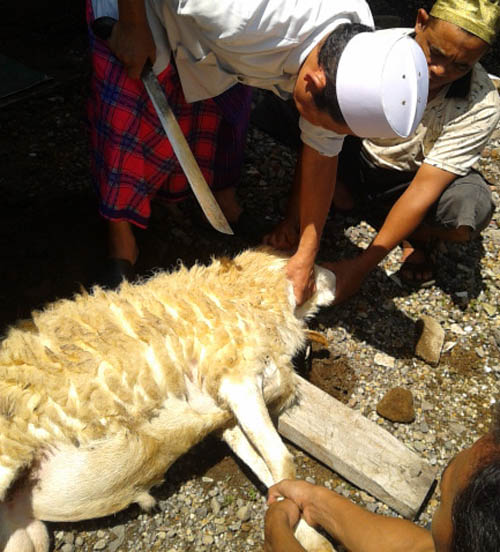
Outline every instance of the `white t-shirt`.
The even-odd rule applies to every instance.
[[[480,64],[476,64],[472,71],[469,93],[464,98],[456,97],[445,97],[451,85],[446,86],[427,106],[422,119],[414,134],[408,138],[380,139],[363,139],[363,148],[369,159],[376,165],[383,168],[404,171],[417,171],[423,162],[459,176],[466,175],[477,161],[491,134],[500,121],[500,97],[487,73]]]
[[[145,0],[149,22],[157,49],[157,58],[154,68],[158,75],[168,64],[173,54],[186,99],[191,102],[217,96],[235,84],[240,83],[272,91],[283,99],[291,98],[301,64],[316,44],[339,25],[348,22],[362,23],[373,28],[374,24],[368,4],[362,0]],[[324,155],[338,155],[344,137],[301,120],[302,140]],[[93,0],[95,17],[107,15],[117,18],[116,0]]]

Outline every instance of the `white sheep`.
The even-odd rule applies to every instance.
[[[267,486],[295,475],[293,460],[272,423],[267,407],[279,411],[295,399],[295,377],[290,359],[305,344],[305,319],[333,301],[334,275],[324,268],[316,267],[316,294],[302,306],[296,308],[292,287],[285,274],[286,256],[268,249],[245,251],[232,260],[227,258],[215,260],[209,265],[161,273],[140,284],[123,283],[117,292],[100,289],[49,305],[27,322],[10,329],[0,348],[0,550],[7,552],[48,552],[49,537],[43,521],[74,521],[110,515],[135,502],[147,510],[156,502],[148,492],[152,486],[160,484],[169,465],[209,433],[219,429],[224,440]],[[332,550],[330,544],[302,521],[296,532],[307,550]]]

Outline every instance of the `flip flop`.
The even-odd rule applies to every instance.
[[[421,261],[412,262],[410,259],[412,254],[407,257],[396,274],[400,281],[409,287],[416,289],[430,287],[436,282],[434,275],[435,267],[432,257],[432,248],[429,243],[422,247],[420,244],[416,246],[411,246],[415,251],[423,255],[424,259]]]

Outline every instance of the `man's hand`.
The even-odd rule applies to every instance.
[[[365,279],[369,272],[362,265],[358,257],[353,259],[346,259],[332,263],[320,263],[326,268],[332,271],[336,277],[335,299],[334,304],[342,303],[358,292]]]
[[[295,503],[305,520],[310,525],[314,527],[315,523],[310,516],[311,507],[313,507],[318,487],[302,480],[283,480],[269,488],[268,493],[268,504],[273,506],[280,498],[288,499]]]
[[[294,537],[294,530],[300,519],[300,510],[294,502],[287,499],[271,504],[266,514],[265,521],[265,533],[264,552],[304,552],[304,548],[300,544]]]
[[[286,218],[278,224],[272,231],[272,232],[263,237],[263,243],[280,250],[295,250],[299,241],[299,231],[298,224],[289,218]]]
[[[121,61],[125,68],[129,77],[136,79],[140,78],[144,66],[148,58],[153,64],[156,57],[156,50],[151,31],[147,22],[141,23],[131,23],[120,20],[114,26],[109,42],[109,47],[116,57]]]
[[[297,306],[299,306],[312,296],[316,289],[314,270],[314,260],[311,262],[305,259],[297,253],[292,256],[288,262],[286,270],[287,277],[292,283]]]

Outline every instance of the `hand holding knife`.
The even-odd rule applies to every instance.
[[[160,85],[148,59],[143,69],[141,76],[142,80],[166,134],[192,189],[194,194],[207,218],[214,228],[223,233],[234,234],[229,224],[208,185],[170,107],[165,94]],[[116,20],[109,17],[101,17],[92,22],[92,29],[99,38],[107,41],[110,37]]]

